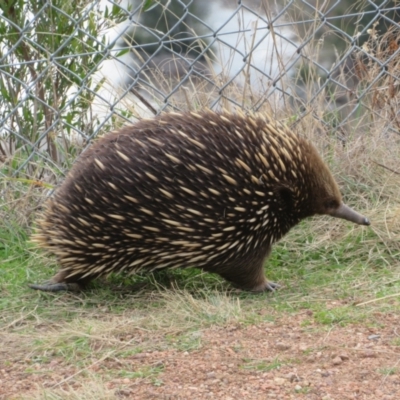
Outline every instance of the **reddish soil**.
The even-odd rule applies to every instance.
[[[330,400],[356,399],[393,400],[400,399],[400,338],[396,330],[399,325],[400,316],[385,314],[375,316],[373,327],[354,325],[327,327],[319,325],[309,325],[305,322],[310,320],[310,316],[305,313],[279,318],[277,322],[248,326],[209,327],[198,334],[201,341],[199,349],[187,351],[174,349],[136,354],[119,359],[113,358],[94,360],[92,366],[82,375],[76,366],[70,365],[64,360],[56,358],[44,365],[12,355],[12,351],[7,353],[7,363],[2,365],[0,356],[0,399],[28,398],[39,395],[38,389],[59,387],[68,391],[72,388],[84,398],[85,386],[91,376],[99,376],[109,398],[144,399],[228,399],[295,399]],[[109,371],[119,370],[132,371],[142,371],[156,368],[160,373],[141,377],[110,378]],[[163,337],[155,336],[154,341],[163,341]]]

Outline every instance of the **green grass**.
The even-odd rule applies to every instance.
[[[380,368],[378,372],[385,376],[389,376],[398,373],[398,368],[394,367],[389,367],[385,368]]]
[[[281,368],[283,364],[279,359],[280,358],[275,358],[274,360],[269,362],[264,360],[243,360],[245,361],[243,365],[242,366],[243,369],[250,369],[252,370],[266,372]]]

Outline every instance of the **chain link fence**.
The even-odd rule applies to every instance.
[[[400,123],[398,100],[399,76],[400,6],[397,1],[320,1],[284,0],[275,2],[266,0],[216,1],[192,0],[103,0],[67,2],[63,0],[4,0],[0,15],[0,159],[1,201],[10,203],[10,193],[29,193],[52,187],[59,182],[77,156],[92,138],[127,123],[165,111],[198,109],[208,107],[215,110],[239,108],[250,111],[268,112],[290,124],[298,124],[305,118],[312,118],[329,133],[345,143],[348,133],[367,134],[372,124],[378,125],[384,134],[398,134]]]

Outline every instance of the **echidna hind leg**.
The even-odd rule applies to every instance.
[[[27,285],[32,289],[43,291],[52,292],[65,291],[69,291],[78,292],[83,290],[89,281],[90,279],[87,278],[83,279],[79,279],[69,280],[66,278],[67,272],[60,270],[54,277],[48,281],[46,281],[41,284],[33,284]]]
[[[61,282],[63,283],[55,283],[50,280],[51,281],[46,281],[41,284],[29,284],[28,286],[32,289],[43,291],[51,292],[66,291],[72,291],[77,292],[83,290],[83,288],[80,284],[75,282],[71,283]]]

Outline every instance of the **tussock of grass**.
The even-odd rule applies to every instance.
[[[179,321],[179,325],[184,326],[186,325],[186,329],[195,326],[201,327],[215,324],[222,325],[237,322],[243,320],[243,314],[239,298],[235,297],[229,296],[224,292],[213,292],[209,293],[205,292],[193,294],[187,291],[162,292],[161,296],[165,304],[165,311],[174,322]]]
[[[117,394],[115,389],[108,389],[105,384],[96,374],[92,373],[87,378],[84,387],[76,388],[76,385],[72,384],[63,384],[64,388],[42,389],[35,393],[29,395],[29,399],[34,400],[44,400],[42,399],[51,400],[114,400]],[[21,397],[23,400],[25,397]]]

